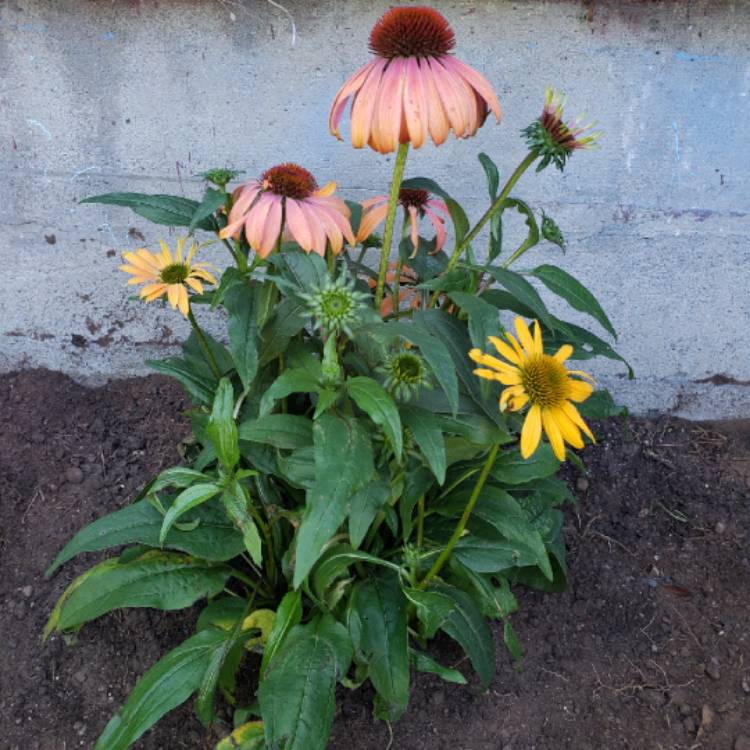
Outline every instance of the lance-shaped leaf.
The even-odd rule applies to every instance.
[[[214,483],[199,483],[191,486],[184,490],[177,496],[164,517],[159,535],[159,543],[164,544],[167,535],[179,517],[196,507],[204,503],[219,493],[222,489]]]
[[[283,598],[277,609],[272,629],[264,649],[261,665],[261,677],[265,674],[268,665],[283,644],[291,629],[300,623],[302,616],[302,600],[300,591],[290,591]]]
[[[253,420],[249,420],[242,423],[239,428],[239,440],[260,443],[283,449],[293,449],[309,447],[313,442],[313,421],[303,416],[287,414],[268,414]]]
[[[265,391],[261,399],[259,409],[259,416],[262,417],[271,412],[275,401],[284,398],[293,393],[312,393],[321,391],[322,387],[318,377],[307,369],[299,368],[292,368],[284,371]]]
[[[188,228],[188,232],[191,233],[199,226],[203,223],[210,224],[214,213],[225,204],[229,197],[226,192],[208,187],[201,202],[195,210]]]
[[[357,405],[361,409],[382,429],[392,444],[397,460],[400,460],[403,448],[403,439],[401,423],[398,410],[392,397],[378,382],[369,377],[360,376],[347,379],[345,386],[348,393]]]
[[[256,301],[245,284],[237,284],[230,289],[226,295],[225,304],[230,314],[228,324],[229,350],[243,386],[248,391],[257,373],[259,363]]]
[[[411,431],[414,438],[439,484],[443,484],[445,480],[446,466],[446,456],[445,443],[440,420],[429,411],[411,406],[402,409],[403,421]]]
[[[294,579],[294,588],[299,587],[320,555],[324,546],[344,520],[349,512],[352,495],[372,478],[374,471],[372,448],[370,439],[364,427],[355,419],[327,413],[316,420],[313,430],[315,473],[315,483],[307,494],[307,507],[297,534]]]
[[[498,311],[495,307],[473,294],[468,294],[464,292],[452,292],[449,296],[469,315],[469,330],[473,345],[484,350],[487,345],[488,336],[498,336],[501,330]]]
[[[337,679],[346,674],[352,655],[351,642],[345,628],[330,615],[317,616],[308,624],[294,626],[270,662],[257,692],[263,717],[266,743],[269,750],[322,750],[326,747],[332,723],[335,704],[335,687]]]
[[[264,726],[262,721],[251,721],[242,724],[231,732],[231,734],[224,738],[216,745],[215,750],[264,750],[265,746]]]
[[[110,193],[82,199],[81,203],[96,203],[122,206],[131,208],[134,212],[157,224],[172,226],[180,226],[189,227],[196,212],[200,205],[197,201],[178,196],[159,194],[121,193]],[[215,225],[211,218],[207,217],[197,222],[196,227],[209,231],[213,231]]]
[[[238,429],[233,415],[234,405],[234,393],[230,380],[222,377],[215,394],[211,414],[206,429],[206,435],[215,449],[217,456],[226,470],[231,472],[239,460]]]
[[[377,476],[354,494],[351,499],[351,508],[349,518],[349,532],[351,544],[355,548],[360,546],[377,514],[389,499],[391,492],[391,487],[387,480]]]

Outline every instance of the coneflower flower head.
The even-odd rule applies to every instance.
[[[347,80],[336,95],[329,116],[329,128],[340,139],[339,122],[351,98],[351,140],[355,148],[368,146],[381,153],[394,152],[400,143],[411,143],[415,149],[421,147],[429,136],[437,146],[445,141],[451,129],[458,138],[473,136],[492,110],[499,122],[501,118],[500,106],[492,87],[483,76],[451,54],[455,43],[454,33],[445,18],[434,9],[417,6],[391,8],[375,23],[370,36],[369,47],[376,57]]]
[[[592,148],[601,134],[601,131],[590,132],[593,123],[582,125],[583,115],[572,121],[564,122],[563,119],[566,96],[547,86],[544,106],[541,117],[522,131],[526,138],[529,149],[537,153],[541,158],[536,171],[541,171],[552,162],[562,172],[567,160],[574,150]]]
[[[307,253],[315,252],[323,257],[328,241],[334,254],[341,252],[344,238],[353,246],[354,238],[349,221],[350,212],[344,201],[333,195],[337,183],[331,182],[320,188],[309,171],[294,163],[285,163],[266,170],[259,180],[251,180],[235,190],[227,224],[219,233],[220,238],[238,237],[243,228],[247,242],[263,259],[273,251],[283,231]]]
[[[401,349],[388,357],[386,361],[378,370],[384,377],[384,387],[395,396],[403,401],[408,401],[418,395],[421,388],[431,388],[429,373],[426,363],[420,355],[413,351],[405,349]]]
[[[352,338],[352,327],[361,322],[361,316],[368,308],[365,303],[368,298],[367,294],[354,290],[355,281],[343,267],[341,272],[336,279],[327,279],[323,285],[299,296],[307,303],[307,313],[314,318],[315,327],[319,329],[326,335],[335,335],[342,332]]]
[[[400,188],[398,202],[403,208],[410,225],[410,236],[415,254],[419,246],[419,219],[426,217],[430,221],[435,231],[435,252],[439,252],[445,244],[447,233],[445,227],[445,219],[450,216],[447,206],[443,200],[434,197],[426,189]],[[385,219],[388,211],[388,196],[382,195],[367,200],[362,203],[363,213],[357,235],[357,241],[360,242],[367,238]]]

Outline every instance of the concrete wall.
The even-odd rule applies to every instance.
[[[357,200],[385,190],[392,162],[369,151],[356,151],[328,135],[325,118],[339,83],[368,58],[366,43],[370,27],[389,2],[283,0],[288,13],[267,0],[0,0],[0,370],[40,366],[64,370],[85,381],[143,372],[142,358],[167,354],[187,330],[175,313],[129,302],[118,253],[155,239],[159,231],[126,209],[76,203],[84,196],[109,191],[173,192],[198,198],[203,186],[195,174],[209,167],[231,165],[254,176],[278,161],[298,160],[324,181],[336,177],[343,195]],[[406,174],[430,176],[449,187],[475,218],[483,209],[485,182],[474,154],[483,149],[508,173],[525,152],[518,131],[538,115],[547,82],[569,93],[569,111],[595,114],[605,134],[598,152],[575,154],[564,176],[553,169],[524,179],[517,192],[556,218],[570,240],[565,258],[548,244],[535,250],[528,263],[559,262],[584,280],[603,302],[620,334],[619,348],[636,369],[638,380],[626,382],[622,369],[605,362],[594,366],[595,374],[636,411],[667,410],[695,417],[750,416],[750,171],[750,1],[625,2],[439,1],[434,3],[454,25],[459,56],[485,73],[498,89],[506,115],[501,127],[488,123],[474,140],[421,149],[411,160]],[[226,261],[219,248],[210,252],[219,265]]]

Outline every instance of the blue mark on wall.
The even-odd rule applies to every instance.
[[[673,54],[674,59],[683,62],[719,62],[724,63],[728,61],[725,57],[718,55],[705,55],[696,53],[692,53],[684,50],[675,50]]]
[[[674,132],[674,147],[675,161],[679,162],[681,158],[680,145],[680,141],[679,128],[677,122],[672,122],[672,128]]]

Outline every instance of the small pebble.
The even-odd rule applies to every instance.
[[[702,708],[701,715],[701,727],[706,730],[710,728],[713,722],[715,716],[714,712],[710,706],[705,703]]]
[[[590,486],[589,480],[585,477],[580,477],[577,479],[576,486],[579,492],[586,492],[589,488],[589,484]]]
[[[33,592],[33,588],[31,585],[27,585],[21,588],[21,592],[25,598],[30,598]]]
[[[73,724],[73,728],[79,736],[83,736],[86,732],[87,726],[84,722],[78,721]]]
[[[82,470],[78,467],[72,466],[65,470],[65,477],[66,481],[72,484],[80,484],[83,480],[84,476]]]
[[[741,685],[742,689],[746,694],[750,694],[750,682],[747,678],[743,678]]]
[[[720,535],[724,533],[726,530],[726,525],[723,521],[718,521],[715,525],[715,532]]]
[[[705,673],[712,679],[717,681],[720,677],[720,671],[718,662],[715,657],[712,657],[709,662],[705,667]]]
[[[750,750],[750,737],[744,734],[740,734],[736,739],[734,745],[734,750]]]

